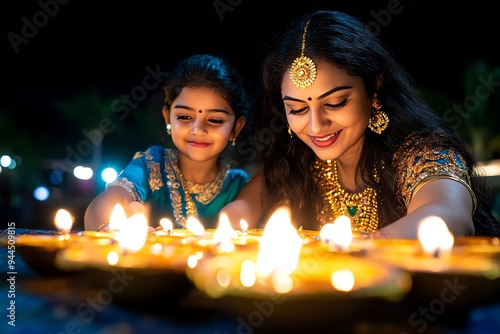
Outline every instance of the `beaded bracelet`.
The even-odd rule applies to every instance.
[[[102,230],[105,226],[109,224],[109,220],[107,220],[103,222],[97,229],[98,232]]]

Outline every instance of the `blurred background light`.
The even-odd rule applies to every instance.
[[[108,167],[104,169],[101,174],[101,178],[107,183],[114,181],[117,177],[118,175],[117,171],[113,168],[112,167]]]
[[[43,186],[40,186],[36,188],[35,189],[33,192],[33,196],[36,200],[40,201],[44,201],[47,200],[50,194],[50,193],[47,187]]]
[[[74,168],[73,173],[76,178],[83,180],[89,180],[93,175],[93,170],[89,167],[78,166]]]
[[[7,155],[4,155],[0,157],[0,165],[3,167],[9,167],[12,161],[11,157]]]
[[[50,179],[51,184],[57,185],[61,184],[63,180],[63,172],[60,170],[55,169],[50,172],[49,180]]]

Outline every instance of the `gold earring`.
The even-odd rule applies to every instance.
[[[288,133],[290,136],[290,138],[294,138],[293,137],[292,131],[289,125],[288,127]]]
[[[388,126],[389,121],[390,121],[388,116],[385,112],[381,110],[382,104],[378,98],[375,98],[373,101],[371,113],[368,126],[370,130],[380,135]]]
[[[171,124],[167,124],[166,126],[166,130],[168,135],[171,135]]]

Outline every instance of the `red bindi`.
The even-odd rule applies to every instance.
[[[308,101],[311,101],[313,99],[310,97],[308,97]]]
[[[202,110],[197,111],[200,113],[202,113]]]

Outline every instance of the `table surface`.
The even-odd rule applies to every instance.
[[[447,334],[486,333],[500,333],[500,298],[496,297],[468,308],[451,308],[436,299],[425,303],[413,303],[372,299],[353,304],[346,300],[325,302],[320,300],[304,301],[286,313],[279,312],[281,306],[265,300],[242,301],[249,307],[242,313],[239,308],[241,300],[228,298],[212,299],[194,289],[177,302],[169,303],[168,297],[162,294],[129,303],[116,302],[111,294],[100,287],[90,284],[86,276],[76,273],[56,275],[41,275],[32,269],[19,254],[15,254],[15,275],[8,266],[9,254],[6,247],[0,247],[1,272],[0,297],[0,333],[46,334],[73,333],[103,333],[107,334],[128,333],[209,333],[213,334],[281,332],[336,333],[443,333]],[[16,229],[16,234],[51,234],[55,231],[43,230]],[[12,312],[7,309],[11,302],[15,302],[14,316],[8,317]],[[4,229],[0,231],[0,237],[5,238],[8,232]]]

